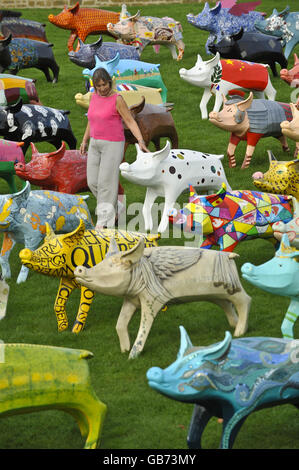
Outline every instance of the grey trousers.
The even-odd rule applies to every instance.
[[[97,219],[97,224],[102,226],[113,227],[115,223],[115,219],[117,208],[117,204],[119,181],[119,166],[123,159],[124,141],[119,142],[115,142],[90,138],[87,161],[87,182],[92,194],[97,198],[97,206],[95,212]]]

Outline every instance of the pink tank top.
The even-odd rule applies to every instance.
[[[90,137],[96,139],[112,141],[124,141],[125,139],[122,119],[116,108],[116,101],[118,94],[116,93],[107,97],[103,97],[93,92],[91,98],[87,115],[90,126]]]

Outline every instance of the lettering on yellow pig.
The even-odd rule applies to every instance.
[[[89,310],[94,296],[94,292],[87,288],[78,284],[75,280],[74,275],[74,271],[77,266],[84,266],[87,268],[91,268],[103,260],[108,252],[111,238],[115,238],[120,251],[126,251],[135,246],[140,238],[144,238],[145,246],[149,247],[156,246],[159,235],[145,235],[135,232],[129,232],[120,230],[104,229],[101,231],[89,230],[85,230],[85,224],[81,218],[78,228],[72,232],[65,234],[56,235],[49,225],[46,223],[46,234],[43,245],[39,248],[33,251],[24,248],[19,255],[23,265],[41,274],[52,276],[60,278],[60,282],[57,295],[54,306],[58,327],[58,331],[62,331],[68,328],[68,320],[66,312],[66,303],[73,290],[79,287],[81,291],[80,303],[75,322],[72,331],[78,333],[84,328]]]

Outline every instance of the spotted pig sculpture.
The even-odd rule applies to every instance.
[[[220,54],[217,52],[214,58],[204,62],[198,53],[196,63],[191,69],[187,70],[183,68],[179,70],[179,74],[182,79],[191,84],[205,89],[200,103],[200,108],[202,119],[208,119],[207,105],[212,95],[215,95],[215,101],[213,111],[218,113],[223,102],[223,95],[227,94],[232,90],[240,90],[253,91],[256,96],[263,99],[265,94],[269,100],[275,101],[276,92],[271,83],[267,69],[264,64],[256,64],[252,62],[242,61],[234,59],[226,59],[220,60]]]
[[[217,2],[216,6],[211,9],[207,1],[202,11],[195,16],[191,12],[187,16],[188,23],[197,28],[209,32],[209,36],[206,42],[205,47],[206,53],[210,54],[209,46],[215,41],[218,42],[221,40],[222,36],[234,34],[241,30],[241,26],[246,31],[255,31],[255,22],[263,19],[262,13],[252,11],[261,2],[247,2],[235,5],[231,8],[222,8],[222,2]]]
[[[136,358],[143,349],[154,320],[161,308],[168,303],[183,303],[195,301],[210,301],[220,306],[224,310],[230,325],[235,328],[234,335],[239,336],[246,333],[251,299],[244,290],[240,282],[234,259],[235,254],[220,253],[213,250],[206,250],[176,246],[167,246],[145,249],[143,239],[140,239],[136,245],[126,252],[120,252],[116,243],[110,244],[111,248],[104,261],[91,268],[84,266],[78,266],[74,272],[76,282],[88,288],[104,294],[124,297],[116,328],[120,342],[121,352],[130,351],[130,341],[128,331],[129,322],[137,308],[141,308],[141,317],[139,331],[128,358]]]
[[[119,20],[119,13],[111,11],[92,8],[81,8],[78,1],[74,6],[67,8],[67,6],[57,15],[50,14],[47,19],[57,27],[71,31],[67,46],[69,51],[73,50],[76,39],[79,38],[84,42],[87,37],[91,34],[108,34],[107,27],[107,23],[117,21]]]
[[[59,67],[56,61],[52,50],[53,44],[33,40],[25,38],[14,38],[10,35],[0,40],[0,71],[2,74],[6,70],[13,74],[17,74],[20,70],[34,67],[42,71],[44,74],[48,82],[56,83],[58,81],[59,71]],[[53,76],[50,75],[50,69]]]
[[[95,55],[101,61],[107,61],[113,59],[118,52],[120,59],[128,59],[139,60],[140,56],[137,50],[134,46],[127,45],[114,42],[103,42],[103,38],[101,37],[95,42],[91,44],[85,44],[79,38],[78,40],[80,47],[77,51],[70,51],[68,54],[69,59],[75,64],[81,67],[92,69],[95,67]]]
[[[226,191],[224,183],[222,188],[215,194],[205,196],[197,195],[191,186],[189,202],[181,211],[173,210],[169,217],[171,222],[180,225],[183,230],[199,233],[204,239],[199,247],[206,248],[218,247],[224,251],[233,251],[241,241],[259,238],[268,239],[275,243],[272,225],[277,221],[289,222],[293,217],[292,197],[246,190]]]
[[[165,45],[170,49],[173,59],[181,60],[183,56],[185,47],[182,34],[182,27],[180,23],[172,18],[168,17],[161,18],[149,16],[141,16],[139,10],[135,15],[131,16],[126,9],[126,5],[123,5],[119,22],[115,24],[109,23],[107,26],[108,31],[117,39],[126,44],[132,44],[142,53],[143,49],[148,45],[155,45],[153,46]]]
[[[31,190],[30,182],[26,182],[25,187],[15,194],[0,195],[0,232],[4,233],[4,236],[0,259],[0,263],[2,270],[2,274],[4,278],[10,278],[11,274],[9,262],[9,256],[16,242],[22,244],[27,248],[34,250],[41,244],[46,232],[46,223],[59,233],[67,233],[75,229],[82,218],[85,222],[87,227],[92,229],[93,225],[88,207],[82,196],[61,193],[53,191]],[[24,282],[28,274],[28,269],[23,265],[17,279],[17,283]]]
[[[253,179],[253,184],[261,191],[269,192],[277,194],[291,195],[299,201],[299,161],[297,158],[289,161],[278,161],[272,152],[268,150],[269,163],[269,167],[268,171],[264,173],[260,172],[256,172],[252,175]]]
[[[181,343],[177,358],[171,365],[164,369],[157,367],[150,368],[146,374],[149,386],[166,397],[185,403],[191,403],[195,404],[193,415],[191,419],[187,440],[188,447],[194,449],[200,449],[202,435],[210,419],[214,416],[223,420],[223,425],[220,446],[221,450],[232,448],[238,433],[245,420],[252,412],[272,406],[291,404],[298,408],[299,404],[298,356],[299,348],[299,341],[295,340],[266,337],[252,337],[236,339],[232,339],[230,333],[226,332],[224,340],[208,346],[194,347],[184,328],[180,326]],[[267,429],[267,433],[271,433],[271,429]]]
[[[136,244],[141,237],[145,237],[145,242],[147,246],[155,246],[160,235],[143,235],[138,233],[119,230],[105,229],[98,231],[86,228],[83,219],[81,219],[76,229],[69,233],[61,235],[56,235],[48,223],[46,226],[46,235],[43,243],[39,248],[32,251],[29,249],[23,249],[19,254],[22,264],[28,268],[39,273],[60,278],[58,293],[55,301],[54,308],[57,320],[58,331],[62,331],[68,328],[68,320],[66,310],[66,303],[74,288],[80,288],[81,294],[79,307],[72,331],[77,334],[84,328],[89,310],[93,300],[94,294],[94,290],[79,285],[75,279],[74,271],[77,266],[82,264],[87,267],[91,267],[100,262],[105,258],[112,237],[114,236],[121,251],[127,251]]]
[[[203,192],[208,193],[220,189],[223,181],[230,190],[221,161],[224,155],[217,155],[200,152],[187,149],[171,149],[169,140],[162,150],[148,153],[142,152],[136,143],[137,154],[135,162],[131,164],[125,162],[120,165],[121,175],[130,182],[147,187],[146,194],[142,210],[145,224],[145,230],[153,230],[152,208],[157,197],[165,197],[165,202],[162,217],[158,227],[158,232],[162,232],[166,230],[168,223],[168,217],[169,211],[173,208],[178,197],[185,190],[192,184]]]
[[[86,350],[31,344],[17,344],[9,343],[0,345],[0,419],[7,416],[53,409],[60,410],[68,413],[75,418],[82,435],[86,440],[84,445],[84,449],[95,449],[99,444],[104,420],[106,414],[107,406],[99,400],[91,384],[89,368],[86,361],[93,357],[92,353]]]
[[[258,20],[255,24],[255,28],[263,33],[278,37],[282,42],[282,43],[285,48],[284,54],[287,59],[296,45],[298,44],[299,40],[299,30],[298,26],[299,18],[299,12],[290,12],[290,8],[288,5],[283,11],[279,12],[274,7],[272,14],[267,18]]]
[[[259,266],[255,266],[250,263],[243,264],[241,268],[242,277],[254,285],[272,294],[291,298],[290,303],[281,325],[281,331],[284,338],[294,338],[293,328],[295,323],[299,316],[299,267],[298,262],[299,256],[299,252],[297,248],[291,246],[287,234],[283,234],[279,249],[275,252],[275,256],[269,261]]]
[[[260,139],[269,136],[276,138],[280,141],[283,151],[289,151],[287,140],[282,131],[281,124],[284,121],[292,121],[292,112],[289,104],[280,102],[262,99],[253,99],[253,95],[251,92],[247,99],[243,99],[239,96],[233,96],[228,100],[223,96],[224,103],[223,108],[219,113],[214,111],[209,114],[209,121],[214,125],[219,128],[230,132],[230,138],[227,153],[230,168],[236,167],[235,151],[240,141],[246,141],[246,153],[241,168],[246,170],[249,166],[256,146]]]

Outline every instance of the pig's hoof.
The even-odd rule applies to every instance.
[[[78,333],[83,330],[84,326],[85,325],[81,322],[77,321],[76,320],[73,326],[72,331],[74,333]]]
[[[58,325],[58,331],[60,332],[64,331],[68,328],[68,324],[66,321],[65,323]]]

